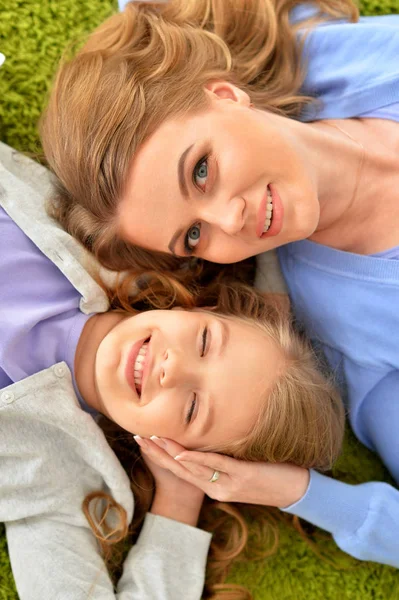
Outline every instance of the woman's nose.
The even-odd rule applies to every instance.
[[[245,201],[240,195],[232,198],[227,202],[222,199],[216,199],[203,210],[208,214],[204,214],[204,219],[209,223],[218,227],[225,233],[229,235],[235,235],[241,231],[245,222],[244,217]]]

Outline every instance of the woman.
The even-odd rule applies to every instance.
[[[0,218],[0,281],[1,330],[0,349],[0,521],[6,522],[9,551],[20,598],[30,600],[63,597],[66,588],[73,599],[91,597],[114,598],[200,598],[210,536],[196,527],[204,492],[150,463],[157,486],[139,538],[127,557],[116,597],[92,532],[103,542],[113,540],[119,528],[114,516],[122,517],[126,525],[132,519],[133,503],[129,480],[92,417],[102,412],[114,423],[120,438],[120,427],[137,436],[168,436],[193,449],[209,448],[249,460],[272,460],[328,470],[340,450],[343,430],[343,408],[338,394],[318,370],[311,350],[291,331],[286,315],[281,315],[253,292],[236,289],[221,297],[215,310],[109,311],[109,299],[87,270],[87,259],[80,246],[46,216],[42,196],[0,164],[1,197]],[[114,536],[92,509],[91,499],[108,498]],[[291,494],[302,495],[302,469],[292,464],[284,465],[292,481]],[[126,282],[109,295],[127,306]],[[176,285],[175,295],[187,307],[193,306],[193,298]],[[143,518],[143,505],[139,504],[135,524]],[[143,490],[136,481],[136,501],[140,501]],[[130,475],[136,458],[124,463]],[[36,183],[42,175],[40,166],[34,168]],[[141,294],[141,300],[151,299],[150,290]],[[328,436],[320,433],[320,422]],[[290,417],[297,412],[294,426]]]
[[[280,260],[297,314],[345,383],[352,427],[361,441],[379,454],[395,479],[399,481],[397,430],[399,404],[392,402],[397,395],[399,367],[395,340],[389,341],[388,332],[396,329],[399,273],[397,264],[398,228],[391,226],[399,217],[397,200],[399,137],[398,16],[362,19],[356,24],[357,10],[349,1],[317,2],[317,14],[291,2],[276,3],[263,0],[212,2],[203,0],[153,7],[147,4],[131,5],[100,27],[74,59],[60,69],[41,128],[46,157],[60,181],[53,212],[63,226],[87,246],[104,264],[118,269],[146,267],[172,268],[187,255],[222,263],[233,262],[279,247]],[[397,554],[399,494],[393,487],[377,483],[350,487],[311,472],[307,494],[289,510],[331,532],[340,547],[356,557],[399,566]],[[363,44],[368,48],[367,58],[356,59]],[[310,25],[323,22],[307,35],[306,18]],[[317,97],[313,104],[301,94]],[[282,473],[280,487],[289,486]]]

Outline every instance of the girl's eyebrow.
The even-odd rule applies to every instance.
[[[210,430],[214,424],[214,416],[213,401],[209,396],[208,398],[207,409],[207,413],[200,430],[200,435],[203,436],[207,434]]]
[[[219,355],[220,357],[226,348],[229,338],[230,331],[228,326],[226,322],[222,319],[218,319],[221,325],[222,332],[221,330],[221,342],[219,350]]]

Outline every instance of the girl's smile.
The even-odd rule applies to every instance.
[[[276,379],[284,362],[279,346],[256,326],[237,319],[199,310],[151,310],[129,317],[114,313],[92,317],[87,323],[80,340],[77,352],[76,377],[80,391],[87,402],[131,433],[147,437],[153,435],[174,439],[188,447],[199,447],[228,441],[245,435],[253,426],[268,390]],[[93,381],[86,375],[93,372]]]
[[[145,384],[146,377],[150,369],[151,359],[149,346],[150,346],[151,337],[148,337],[133,344],[133,346],[128,355],[125,368],[125,376],[128,383],[132,389],[137,395],[139,399]]]

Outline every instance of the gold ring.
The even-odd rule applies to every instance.
[[[215,470],[212,476],[209,481],[210,483],[214,482],[218,480],[220,476],[220,472],[217,470]]]

